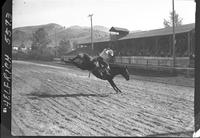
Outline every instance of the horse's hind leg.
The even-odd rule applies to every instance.
[[[118,93],[119,91],[121,94],[121,91],[115,84],[113,80],[108,80],[108,81],[116,92]]]

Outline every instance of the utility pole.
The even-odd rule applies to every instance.
[[[56,28],[54,28],[54,32],[55,44],[55,48],[56,49],[57,49],[57,45],[56,36]],[[57,52],[55,49],[55,56],[56,57],[57,56]]]
[[[173,66],[174,68],[176,63],[174,62],[176,62],[175,49],[176,40],[175,37],[175,22],[174,15],[175,17],[174,13],[175,15],[174,10],[174,0],[172,0],[172,11],[173,15],[172,13],[173,17],[173,21],[172,19],[173,25]]]
[[[91,44],[92,52],[94,52],[93,49],[94,51],[93,42],[93,31],[92,18],[93,14],[89,14],[88,17],[90,17],[91,23]]]

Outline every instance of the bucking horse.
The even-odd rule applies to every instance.
[[[98,78],[103,80],[107,80],[111,85],[113,88],[117,93],[120,92],[121,94],[121,91],[116,85],[113,80],[113,78],[117,75],[121,74],[128,82],[129,78],[129,73],[127,67],[127,66],[118,65],[110,64],[108,70],[107,68],[103,68],[99,66],[99,63],[96,57],[94,58],[84,53],[80,53],[82,54],[78,54],[77,56],[73,58],[69,58],[69,62],[70,62],[77,67],[83,70],[87,70],[92,73],[92,74]]]

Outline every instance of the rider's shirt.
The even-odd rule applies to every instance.
[[[114,55],[113,50],[109,49],[105,49],[100,53],[99,57],[100,56],[105,60],[107,60],[111,57],[109,56],[113,56]]]

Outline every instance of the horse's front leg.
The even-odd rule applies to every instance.
[[[118,93],[119,91],[121,94],[121,91],[116,85],[113,80],[108,80],[108,81],[116,92]]]

